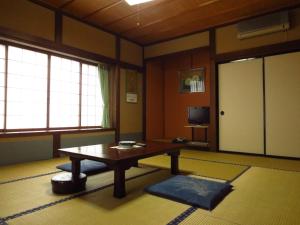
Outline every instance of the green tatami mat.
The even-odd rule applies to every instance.
[[[5,217],[9,216],[43,205],[66,198],[71,195],[57,195],[52,193],[51,181],[52,175],[46,175],[48,176],[39,177],[6,184],[0,185],[0,217]],[[113,171],[109,171],[98,175],[89,176],[86,183],[87,191],[107,185],[113,183],[113,177],[114,179]],[[136,168],[134,167],[126,171],[126,178],[128,178],[147,173],[154,170],[153,168]],[[112,196],[112,192],[108,195]]]
[[[13,164],[15,165],[1,166],[0,169],[1,173],[0,174],[0,183],[12,180],[39,175],[56,171],[61,171],[57,169],[56,170],[56,166],[70,161],[67,157],[63,157],[61,158],[57,158],[46,160],[31,162],[27,163]]]
[[[205,161],[194,159],[183,158],[179,158],[179,170],[182,172],[192,173],[192,174],[206,177],[210,177],[225,180],[232,180],[238,176],[245,171],[249,167],[245,166],[237,165],[214,162]],[[152,166],[162,168],[170,168],[170,157],[165,155],[160,155],[154,157],[148,158],[141,160],[139,160],[139,164],[142,165]]]
[[[235,154],[216,152],[211,152],[196,150],[189,150],[185,149],[181,151],[180,157],[193,158],[211,161],[224,162],[228,163],[244,165],[260,167],[278,169],[294,171],[300,171],[300,160],[296,160],[282,159],[274,158],[259,156],[243,155],[239,154]]]
[[[205,210],[199,209],[194,212],[181,223],[185,225],[192,224],[202,225],[213,224],[227,225],[228,224],[253,225],[300,225],[300,173],[296,172],[269,169],[263,168],[253,167],[233,182],[234,190],[211,212]]]
[[[18,218],[7,221],[9,225],[95,225],[161,225],[166,224],[175,218],[190,207],[190,206],[179,203],[145,193],[143,190],[146,186],[166,179],[170,177],[170,171],[166,170],[162,170],[132,179],[126,182],[127,196],[121,199],[117,199],[112,196],[113,187],[109,187],[90,194],[85,195],[32,213]]]
[[[230,221],[228,221],[217,218],[203,214],[204,213],[199,213],[199,211],[196,211],[184,220],[184,221],[178,224],[183,225],[241,225]]]

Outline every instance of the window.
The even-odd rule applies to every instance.
[[[103,103],[101,94],[100,81],[98,71],[96,66],[84,64],[82,66],[82,93],[81,116],[81,125],[84,126],[99,126],[102,122]]]
[[[47,104],[47,55],[41,53],[10,46],[8,48],[8,60],[7,83],[7,114],[6,123],[7,129],[30,128],[46,128]]]
[[[4,127],[4,108],[5,102],[4,104],[5,88],[4,89],[5,82],[5,47],[4,45],[0,45],[0,129],[3,129]]]
[[[54,56],[51,56],[50,93],[50,127],[78,127],[79,125],[80,95],[79,97],[80,83],[80,66],[79,62]]]
[[[43,52],[2,44],[0,44],[0,130],[8,131],[13,130],[19,130],[71,128],[90,127],[100,127],[102,120],[103,106],[99,74],[97,66],[82,61]]]

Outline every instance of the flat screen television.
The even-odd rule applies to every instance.
[[[199,125],[202,124],[209,124],[209,107],[191,106],[192,107],[188,107],[188,123],[191,124]]]

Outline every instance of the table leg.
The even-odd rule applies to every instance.
[[[76,158],[70,157],[70,159],[72,163],[72,180],[75,185],[79,183],[80,169],[80,162],[81,160]]]
[[[175,152],[169,153],[171,158],[171,173],[175,175],[179,173],[178,158],[179,154],[180,156],[180,151]]]
[[[114,168],[114,197],[118,198],[122,198],[123,197],[126,195],[125,184],[125,170],[122,166],[118,166]]]
[[[192,129],[192,141],[195,141],[195,134],[194,127],[190,128]]]

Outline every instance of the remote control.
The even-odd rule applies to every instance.
[[[136,145],[143,147],[147,146],[146,145],[145,143],[136,143]]]

